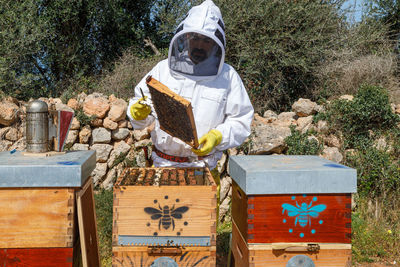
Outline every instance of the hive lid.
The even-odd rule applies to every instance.
[[[286,194],[329,193],[352,193],[357,191],[357,175],[356,170],[348,167],[317,156],[298,156],[276,155],[251,155],[247,156],[231,156],[229,160],[229,165],[228,172],[233,179],[247,195],[262,194]]]
[[[45,156],[26,156],[22,153],[18,151],[14,152],[0,152],[0,188],[21,187],[80,187],[84,184],[96,165],[96,158],[95,151],[70,151],[64,154],[47,157]]]

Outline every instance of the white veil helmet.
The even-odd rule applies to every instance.
[[[207,77],[211,78],[217,76],[220,72],[224,63],[225,51],[225,29],[220,10],[211,0],[206,0],[201,4],[190,9],[185,19],[180,23],[170,44],[168,60],[170,70],[172,71],[195,79]]]

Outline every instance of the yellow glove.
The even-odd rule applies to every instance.
[[[222,141],[222,134],[219,130],[213,129],[199,139],[199,145],[203,144],[203,146],[199,149],[192,149],[193,152],[199,156],[204,156],[209,154],[213,149],[216,146]]]
[[[133,119],[136,120],[143,120],[147,118],[151,111],[151,107],[148,105],[139,103],[142,101],[144,101],[148,98],[146,97],[143,98],[140,98],[136,103],[132,105],[130,109],[130,113]]]

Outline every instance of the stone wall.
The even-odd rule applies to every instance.
[[[58,98],[39,98],[48,104],[49,109],[74,111],[75,115],[67,138],[65,148],[71,150],[96,150],[97,164],[92,174],[95,186],[111,189],[114,181],[121,173],[125,167],[132,166],[146,167],[150,165],[149,158],[151,151],[150,129],[134,130],[126,117],[127,102],[112,95],[108,97],[97,93],[89,95],[82,93],[75,99],[71,99],[65,104]],[[300,99],[292,105],[292,111],[278,114],[272,111],[266,111],[263,115],[255,114],[252,126],[252,135],[240,149],[235,148],[227,150],[218,164],[218,169],[221,174],[221,192],[220,219],[223,220],[229,209],[231,198],[231,188],[232,180],[226,172],[229,155],[243,154],[245,149],[252,154],[281,154],[287,149],[284,139],[291,134],[290,125],[295,125],[296,129],[302,132],[313,129],[318,134],[318,138],[314,136],[309,137],[323,143],[324,148],[320,156],[336,162],[342,162],[343,156],[340,151],[343,141],[339,137],[329,134],[327,124],[324,120],[313,125],[313,115],[325,108],[307,99]],[[0,151],[25,150],[25,103],[9,97],[0,102]],[[400,104],[392,104],[392,109],[400,115]],[[351,101],[352,96],[341,96]],[[377,140],[377,146],[382,141]]]

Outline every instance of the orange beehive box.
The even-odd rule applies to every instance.
[[[145,266],[164,260],[174,262],[180,266],[187,266],[189,262],[193,263],[197,262],[197,266],[215,266],[216,224],[216,192],[217,188],[209,170],[205,168],[126,168],[114,185],[113,220],[113,266],[135,266],[141,264]]]

